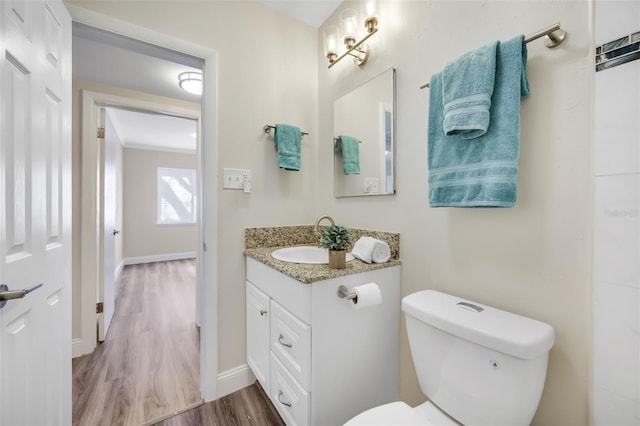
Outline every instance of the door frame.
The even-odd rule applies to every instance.
[[[71,4],[65,4],[74,21],[204,59],[202,105],[199,120],[201,134],[199,147],[200,153],[200,194],[197,255],[198,259],[197,284],[200,294],[199,316],[201,327],[201,354],[200,359],[202,399],[206,402],[218,399],[218,353],[217,349],[218,335],[217,301],[218,295],[218,263],[217,152],[217,51],[84,9]],[[96,338],[95,315],[97,236],[97,171],[88,169],[82,166],[82,200],[92,200],[90,208],[83,207],[81,222],[81,251],[82,255],[81,276],[81,336],[83,353],[90,353],[95,347]],[[83,113],[82,124],[82,164],[97,164],[97,148],[95,142],[95,134],[91,134],[89,121],[85,126],[85,120],[91,120],[90,114]],[[125,98],[86,91],[86,95],[108,102],[125,102]],[[137,108],[155,110],[157,105],[149,102],[135,101]],[[176,108],[163,105],[162,110],[166,113],[177,115]],[[87,104],[95,105],[95,101],[87,100]],[[186,116],[195,112],[188,110]],[[83,91],[83,109],[85,101]]]

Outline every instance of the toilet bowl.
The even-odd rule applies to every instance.
[[[394,402],[372,408],[357,415],[345,424],[349,426],[402,425],[529,425],[535,413],[542,393],[546,375],[549,351],[554,343],[553,327],[545,323],[440,292],[426,290],[408,295],[402,300],[411,352],[421,389],[430,400],[414,408],[403,402]]]

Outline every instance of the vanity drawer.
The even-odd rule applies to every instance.
[[[301,321],[282,307],[272,299],[270,303],[271,307],[271,330],[270,334],[271,344],[271,350],[288,370],[291,374],[306,390],[310,390],[311,374],[311,327]]]
[[[306,425],[310,424],[310,394],[299,384],[275,355],[271,352],[271,373],[272,377],[271,382],[270,396],[273,403],[283,419],[287,426]]]

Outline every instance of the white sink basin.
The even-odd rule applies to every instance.
[[[271,253],[272,258],[279,260],[292,263],[313,264],[328,264],[328,249],[321,248],[313,246],[296,246],[292,247],[288,247],[275,250]],[[346,253],[346,261],[352,261],[355,257],[350,253]]]

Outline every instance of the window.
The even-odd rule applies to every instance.
[[[192,224],[196,223],[196,171],[193,169],[166,168],[158,167],[158,198],[157,223],[162,225],[171,224]]]

